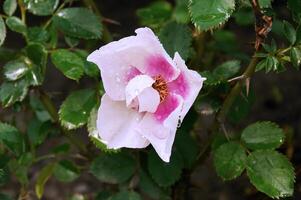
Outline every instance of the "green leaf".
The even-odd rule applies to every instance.
[[[53,20],[56,26],[63,32],[67,35],[73,37],[87,39],[99,39],[101,36],[102,28],[101,19],[94,14],[93,12],[86,8],[67,8],[63,9],[54,16]]]
[[[189,56],[191,48],[192,40],[191,32],[188,26],[183,24],[179,24],[175,22],[171,22],[162,27],[159,36],[159,38],[167,52],[172,57],[174,56],[175,52],[178,52],[183,59],[186,60]]]
[[[13,82],[3,82],[1,86],[0,87],[0,99],[3,106],[6,107],[10,106],[16,102],[20,102],[23,101],[27,94],[29,85],[27,81],[28,80],[23,79]]]
[[[171,156],[171,159],[169,163],[167,163],[161,160],[154,150],[153,150],[149,153],[148,158],[148,169],[150,174],[156,183],[158,183],[160,186],[165,187],[169,186],[173,184],[178,180],[180,179],[181,174],[183,166],[183,162],[182,158],[177,152],[173,152]]]
[[[0,60],[3,62],[7,62],[14,59],[16,56],[16,52],[15,50],[3,47],[0,47]]]
[[[14,199],[10,196],[6,194],[2,193],[0,193],[0,199],[3,200],[12,200]]]
[[[49,122],[44,122],[44,123],[35,118],[33,118],[29,123],[27,129],[27,133],[30,143],[34,146],[36,146],[42,144],[46,138],[48,134],[51,130],[51,123]]]
[[[81,41],[77,38],[65,36],[64,39],[65,37],[65,42],[67,43],[69,47],[73,48],[77,46],[80,42]]]
[[[277,124],[270,122],[258,122],[248,126],[248,127],[244,129],[241,136],[241,140],[245,143],[246,147],[247,147],[253,150],[266,149],[274,149],[279,147],[283,142],[285,137],[283,131]]]
[[[288,3],[288,7],[292,12],[293,17],[296,22],[299,23],[301,22],[301,12],[300,14],[301,6],[301,2],[298,0],[288,0],[287,3]]]
[[[301,62],[301,49],[297,47],[292,47],[290,51],[290,55],[291,61],[294,67],[298,70],[300,66]]]
[[[199,152],[199,147],[195,139],[194,139],[190,136],[189,132],[183,131],[184,132],[179,131],[176,136],[175,143],[176,151],[178,151],[183,159],[184,167],[189,169],[190,168],[191,168],[194,163],[195,162]]]
[[[147,6],[148,7],[138,9],[137,12],[136,11],[138,17],[141,24],[141,25],[148,26],[154,29],[158,29],[163,24],[171,17],[172,13],[172,7],[169,2],[163,1],[156,1]]]
[[[262,70],[266,69],[265,70],[266,74],[267,73],[271,71],[277,71],[281,70],[281,66],[280,63],[276,57],[272,56],[269,56],[259,62],[256,67],[256,72]]]
[[[6,37],[6,27],[4,22],[1,16],[0,17],[0,47],[2,45]]]
[[[271,4],[273,0],[258,0],[259,4],[261,8],[267,8],[271,7]]]
[[[52,52],[51,57],[53,64],[67,77],[74,80],[79,80],[82,75],[83,75],[84,71],[84,64],[81,58],[76,54],[70,51],[63,49],[59,49]]]
[[[22,20],[17,17],[13,16],[6,18],[6,23],[10,30],[11,30],[18,33],[25,33],[26,31],[26,26]]]
[[[104,182],[115,184],[124,182],[130,178],[134,173],[136,166],[135,160],[129,155],[121,152],[122,153],[110,154],[103,154],[99,156],[92,162],[90,170],[93,175],[100,180]]]
[[[241,67],[240,62],[239,60],[231,60],[226,62],[225,62],[214,69],[213,72],[205,71],[201,72],[201,75],[207,78],[207,79],[204,83],[207,85],[217,85],[227,81],[228,79],[232,77],[238,73]]]
[[[14,81],[20,79],[22,77],[28,72],[29,68],[26,63],[25,63],[20,59],[16,60],[13,60],[9,62],[4,65],[4,76],[7,80],[12,81]]]
[[[177,21],[179,23],[188,23],[190,19],[188,8],[188,4],[189,0],[176,0],[176,7],[175,5],[173,16],[176,22]]]
[[[31,96],[30,94],[30,100],[29,102],[31,107],[34,111],[38,120],[42,122],[44,122],[52,120],[52,119],[50,115],[46,109],[45,108],[43,104],[40,99],[32,94]]]
[[[51,177],[55,168],[55,163],[51,163],[47,165],[39,172],[37,179],[35,187],[35,191],[38,198],[41,199],[43,195],[44,191],[44,187],[49,178]]]
[[[289,22],[285,21],[283,23],[283,31],[285,36],[290,43],[293,44],[296,42],[296,31],[295,29]]]
[[[239,60],[231,60],[226,62],[225,62],[214,69],[213,74],[220,80],[226,80],[232,77],[238,73],[241,67],[240,62]]]
[[[231,180],[241,175],[242,172],[244,171],[247,157],[244,148],[239,144],[235,142],[227,142],[229,143],[222,144],[214,153],[214,163],[217,174],[223,179],[226,180]]]
[[[84,125],[87,121],[89,117],[91,111],[96,104],[97,102],[95,91],[90,89],[82,89],[84,90],[79,90],[72,93],[68,96],[61,106],[59,112],[59,116],[61,124],[68,129],[75,129]]]
[[[121,192],[120,192],[114,195],[107,199],[110,200],[142,200],[139,194],[133,191],[123,191]]]
[[[227,21],[231,15],[235,8],[235,0],[210,0],[212,1],[204,0],[190,0],[190,2],[189,7],[192,21],[196,27],[200,29],[201,30],[207,30],[212,29],[221,25]]]
[[[35,64],[40,66],[42,68],[42,72],[43,74],[45,70],[45,66],[47,62],[47,51],[45,47],[45,46],[40,43],[30,43],[25,49],[26,56]]]
[[[247,173],[251,182],[259,191],[263,192],[269,196],[273,198],[278,198],[283,197],[292,196],[294,189],[294,183],[295,177],[294,170],[292,165],[285,156],[275,151],[271,150],[266,150],[262,151],[256,151],[252,153],[248,156],[247,163]]]
[[[17,4],[16,0],[5,0],[3,4],[3,9],[4,13],[8,15],[9,16],[13,15],[16,10],[17,6]]]
[[[80,171],[74,163],[70,161],[66,160],[63,160],[56,164],[54,171],[54,175],[56,178],[57,179],[62,182],[71,182],[73,181],[80,176]]]
[[[109,200],[107,199],[111,196],[111,192],[107,190],[103,190],[105,191],[98,192],[97,196],[96,194],[95,200]]]
[[[85,74],[91,77],[98,78],[100,74],[100,73],[99,69],[97,65],[91,62],[87,61],[87,57],[89,54],[87,51],[79,49],[78,49],[74,51],[76,52],[75,53],[83,59],[84,65],[84,70]]]
[[[18,155],[23,151],[24,144],[24,140],[22,135],[19,131],[18,129],[11,125],[4,123],[0,122],[0,139],[10,151],[14,152],[17,156]]]
[[[50,37],[49,33],[46,31],[48,30],[46,30],[41,27],[29,27],[26,32],[28,41],[31,42],[43,43],[47,42]]]
[[[57,146],[52,149],[51,152],[55,154],[64,154],[68,153],[70,149],[70,145],[68,143],[64,143],[62,144]]]
[[[244,88],[240,95],[235,98],[234,102],[230,108],[230,109],[227,116],[232,123],[237,123],[247,117],[250,112],[250,111],[255,100],[255,94],[251,87],[248,96],[247,93],[246,88]]]
[[[163,192],[163,191],[152,179],[144,170],[140,170],[140,174],[139,179],[140,177],[139,183],[139,187],[143,193],[147,194],[150,197],[154,199],[161,199],[168,195]]]
[[[32,85],[41,85],[44,80],[44,78],[46,70],[47,56],[47,52],[46,47],[39,43],[30,43],[25,49],[25,53],[30,60],[31,61],[25,60],[25,62],[27,62],[30,68],[30,70],[27,77],[31,84]]]
[[[56,49],[57,48],[58,38],[58,32],[54,24],[55,23],[51,23],[51,24],[48,29],[49,35],[50,35],[50,39],[48,43],[49,45],[52,49]]]
[[[32,153],[28,152],[24,152],[26,153],[22,154],[18,160],[19,165],[24,167],[28,168],[32,165],[34,160],[34,155],[33,157]]]
[[[53,14],[54,11],[57,7],[59,3],[59,0],[23,0],[27,9],[33,14],[36,15],[41,16],[45,16]]]
[[[241,26],[248,26],[254,24],[255,18],[251,8],[242,8],[240,9],[236,12],[233,14],[235,18],[236,23]]]

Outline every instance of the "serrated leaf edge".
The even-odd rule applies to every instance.
[[[225,22],[226,24],[235,10],[236,8],[236,4],[235,2],[237,1],[234,1],[234,7],[229,14],[225,19],[224,21],[216,25],[211,27],[212,28],[203,29],[199,26],[197,24],[193,17],[192,11],[191,9],[191,5],[193,0],[189,0],[188,5],[188,9],[190,17],[191,20],[194,26],[200,31],[213,31],[213,29],[215,29],[219,28],[225,24]]]

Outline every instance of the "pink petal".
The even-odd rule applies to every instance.
[[[139,104],[139,112],[147,112],[154,113],[157,109],[160,103],[160,96],[158,92],[154,89],[151,87],[145,89],[139,94],[138,98]]]
[[[150,77],[146,75],[137,75],[137,76],[129,81],[125,89],[126,103],[127,106],[131,104],[134,99],[135,98],[145,89],[153,86],[151,85],[156,81]]]
[[[177,107],[169,114],[163,122],[157,120],[157,119],[154,114],[148,113],[144,116],[140,123],[138,127],[138,131],[147,139],[148,139],[158,154],[164,162],[169,162],[170,157],[178,122],[181,113],[183,102],[182,98],[177,95],[175,95],[171,98],[177,98],[179,103]]]
[[[105,93],[102,98],[100,107],[98,112],[97,125],[98,132],[101,139],[104,140],[108,147],[109,148],[113,148],[115,149],[123,147],[134,148],[142,148],[147,147],[149,143],[146,139],[141,136],[141,134],[136,131],[138,123],[141,119],[143,115],[134,110],[127,108],[124,101],[114,101]]]
[[[183,97],[184,101],[183,109],[181,115],[181,120],[184,120],[183,119],[187,113],[194,102],[198,94],[202,87],[203,83],[206,79],[207,78],[202,78],[200,74],[193,70],[189,70],[185,64],[185,62],[180,56],[176,51],[174,58],[174,61],[177,66],[181,71],[181,72],[177,79],[176,79],[172,82],[168,83],[169,92],[177,94]]]
[[[178,96],[173,94],[169,94],[160,104],[158,107],[158,108],[154,114],[154,118],[155,117],[157,121],[161,122],[161,123],[166,120],[166,119],[176,108],[180,106],[181,100]]]
[[[162,76],[164,80],[168,82],[174,80],[179,74],[179,70],[172,65],[164,56],[159,54],[154,54],[156,55],[149,56],[146,61],[147,62],[146,65],[145,73],[153,77],[158,76]]]

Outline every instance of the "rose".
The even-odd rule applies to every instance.
[[[184,62],[178,53],[175,53],[173,61],[166,52],[158,39],[149,28],[140,28],[136,30],[137,35],[124,38],[118,41],[112,42],[95,51],[88,56],[87,60],[96,63],[100,69],[104,88],[106,93],[102,97],[97,120],[97,128],[100,139],[110,148],[116,149],[124,147],[131,148],[144,148],[151,143],[158,154],[165,162],[169,162],[172,146],[177,128],[178,124],[182,121],[195,100],[202,86],[204,79],[196,72],[188,69]]]

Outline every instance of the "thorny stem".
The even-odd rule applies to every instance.
[[[83,0],[84,4],[89,8],[93,10],[99,17],[103,17],[102,16],[97,6],[94,1],[95,0]],[[108,29],[104,24],[103,27],[103,41],[107,43],[111,42],[113,39]]]
[[[23,2],[21,1],[23,0],[18,0],[18,4],[20,8],[21,15],[21,19],[24,24],[26,24],[26,9]]]
[[[222,125],[225,121],[226,116],[229,110],[236,98],[239,94],[241,91],[243,83],[243,81],[249,78],[254,74],[256,66],[259,60],[259,58],[254,55],[256,54],[254,54],[247,68],[241,77],[243,77],[240,82],[239,80],[232,89],[229,94],[226,98],[219,113],[218,112],[217,118],[218,122],[222,123]]]
[[[56,109],[54,104],[46,93],[42,91],[40,91],[41,96],[41,100],[46,109],[52,117],[53,121],[59,124],[59,118],[58,113]],[[63,128],[64,127],[59,126],[65,137],[81,151],[85,156],[87,152],[87,150],[84,144],[78,139],[73,136],[70,132]]]
[[[213,138],[219,127],[225,130],[224,124],[229,110],[234,102],[236,98],[241,92],[244,82],[249,82],[250,78],[254,74],[259,58],[255,55],[261,50],[261,45],[268,33],[272,24],[271,23],[271,19],[264,15],[261,11],[257,0],[250,0],[253,8],[256,19],[255,29],[256,37],[255,47],[255,51],[250,62],[248,66],[241,76],[239,80],[231,90],[224,102],[221,109],[217,115],[215,121],[211,127],[211,134],[205,144],[198,157],[198,162],[197,160],[195,167],[199,163],[203,161],[206,154],[209,150],[211,142],[212,142]],[[268,18],[270,20],[265,20]]]
[[[256,55],[260,50],[261,49],[261,45],[264,40],[269,32],[272,25],[272,19],[269,17],[263,14],[263,13],[260,9],[259,5],[258,0],[249,0],[252,5],[254,13],[256,19],[255,28],[256,37],[255,48],[255,52],[248,66],[242,75],[241,74],[242,79],[236,83],[225,100],[220,111],[217,116],[217,120],[223,127],[224,121],[225,123],[226,116],[229,110],[236,98],[240,93],[241,92],[244,81],[248,82],[255,71],[257,63],[258,63],[259,59]]]

